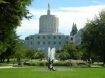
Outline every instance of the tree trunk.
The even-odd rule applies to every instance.
[[[7,63],[9,63],[10,62],[8,57],[7,59]]]
[[[17,62],[20,62],[20,58],[17,58]]]
[[[5,61],[4,57],[2,60],[3,64]]]
[[[4,63],[5,59],[5,58],[1,56],[0,58],[0,62],[3,63]]]
[[[2,58],[0,58],[0,63],[2,63]]]

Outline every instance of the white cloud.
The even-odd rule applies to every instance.
[[[57,9],[51,9],[51,14],[54,15],[58,16],[59,20],[59,28],[60,32],[61,32],[67,35],[68,33],[68,36],[70,32],[72,27],[72,24],[75,23],[77,24],[77,27],[78,29],[83,28],[88,18],[89,19],[93,19],[95,15],[97,15],[105,6],[105,5],[94,5],[96,6],[91,6],[75,7],[61,7]],[[21,38],[23,39],[27,36],[32,35],[36,33],[38,33],[39,29],[39,18],[42,14],[43,15],[47,14],[47,9],[30,9],[30,12],[34,15],[33,19],[30,19],[30,21],[25,19],[25,20],[22,21],[21,27],[18,27],[17,29],[17,33],[18,35],[22,35]]]

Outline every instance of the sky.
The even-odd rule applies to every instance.
[[[59,32],[64,33],[66,35],[70,35],[70,34],[72,27],[72,26],[74,22],[77,26],[78,31],[79,30],[84,27],[86,22],[88,21],[86,20],[90,20],[94,19],[95,15],[99,15],[99,12],[103,9],[105,8],[105,0],[33,0],[31,5],[26,8],[29,10],[33,17],[30,20],[24,19],[21,21],[21,26],[19,26],[16,30],[18,36],[20,36],[20,39],[26,39],[24,38],[30,35],[38,34],[39,32],[39,19],[41,15],[45,15],[47,14],[48,4],[49,2],[50,6],[51,14],[54,15],[56,15],[59,19]]]

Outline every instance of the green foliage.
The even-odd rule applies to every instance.
[[[36,62],[30,62],[29,65],[32,66],[46,66],[47,63],[42,61],[38,61]]]
[[[74,55],[77,59],[83,57],[83,52],[84,52],[81,46],[82,45],[77,45],[76,47],[76,51],[73,53]]]
[[[40,51],[37,53],[39,59],[40,57],[41,61],[43,58],[46,58],[46,54],[44,52]]]
[[[77,65],[73,62],[71,62],[69,61],[70,62],[59,61],[57,62],[56,63],[55,61],[54,66],[72,66]],[[47,66],[48,64],[48,62],[38,61],[36,62],[30,62],[29,65],[32,66]]]
[[[6,43],[4,43],[0,41],[0,48],[1,52],[0,50],[0,56],[2,52],[6,51],[7,47],[6,48]]]
[[[56,53],[56,58],[60,60],[74,59],[77,59],[82,57],[83,56],[83,52],[81,48],[81,46],[77,46],[74,44],[65,44],[63,48],[61,49],[63,50],[58,50]]]
[[[8,28],[15,28],[20,25],[20,21],[21,21],[23,17],[28,18],[28,16],[26,16],[30,13],[29,12],[26,7],[26,6],[30,5],[32,0],[14,0],[16,1],[12,0],[3,0],[1,4],[0,5],[1,6],[0,9],[1,11],[0,12],[1,16],[0,14],[1,18],[0,19],[1,21],[0,22],[2,22],[2,26],[5,27],[6,25],[11,26]],[[3,3],[4,2],[6,3]]]
[[[55,55],[57,59],[61,60],[65,60],[69,58],[69,53],[68,52],[64,52],[63,50],[59,51],[60,52],[57,51]]]
[[[27,8],[27,6],[29,6],[31,4],[32,0],[0,0],[0,51],[1,49],[0,54],[6,51],[7,48],[11,46],[10,44],[10,40],[13,41],[11,40],[15,40],[15,38],[13,38],[13,33],[14,35],[15,30],[19,25],[20,27],[21,21],[24,17],[25,18],[29,19],[30,18],[29,14],[30,14]]]
[[[82,57],[83,56],[83,52],[81,51],[77,51],[72,54],[74,54],[74,58],[75,57],[78,59]]]
[[[17,61],[22,61],[20,59],[25,57],[26,51],[25,47],[23,42],[17,42],[16,47],[15,45],[15,49],[14,58],[17,58]]]
[[[68,57],[69,59],[72,58],[72,59],[76,57],[74,57],[74,52],[76,52],[76,46],[73,44],[65,44],[63,50],[63,51],[68,53],[70,57]]]
[[[11,30],[8,32],[7,30],[6,32],[4,28],[4,30],[0,29],[0,35],[1,33],[0,38],[0,50],[1,48],[0,54],[3,52],[5,52],[7,48],[12,46],[16,40],[15,41],[16,37],[15,30]],[[7,34],[8,34],[8,35],[7,36]]]
[[[26,37],[25,40],[29,40],[29,37]]]
[[[38,59],[43,60],[41,59],[46,58],[46,54],[44,52],[35,50],[35,49],[30,48],[26,50],[26,56],[25,54],[26,58],[31,59]]]
[[[37,51],[31,48],[30,48],[26,50],[26,55],[25,55],[28,59],[32,59],[35,58],[35,55]]]
[[[12,33],[10,37],[9,36],[8,40],[3,43],[1,41],[1,48],[2,48],[4,49],[0,49],[4,51],[1,51],[0,58],[1,56],[0,61],[1,62],[2,62],[6,59],[8,59],[8,63],[9,62],[9,58],[16,52],[16,49],[15,49],[18,42],[17,38],[18,39],[18,37],[16,35],[15,31],[11,31]],[[5,47],[3,48],[3,44]],[[6,42],[6,46],[5,44]]]
[[[62,61],[57,61],[59,62],[55,62],[54,65],[55,66],[74,66],[75,64],[73,62],[69,61],[68,62]]]
[[[86,25],[83,31],[82,32],[83,42],[82,47],[83,45],[83,49],[84,47],[86,52],[85,55],[86,55],[90,58],[91,57],[99,56],[104,59],[104,64],[105,62],[105,47],[104,49],[105,43],[105,9],[103,9],[99,14],[99,16],[94,16],[96,17],[92,20],[89,20],[86,24]]]
[[[88,63],[86,61],[80,60],[74,60],[74,61],[77,65],[78,66],[84,66],[82,65],[88,66]]]

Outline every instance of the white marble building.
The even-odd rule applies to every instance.
[[[39,33],[34,35],[29,35],[27,39],[25,41],[25,47],[28,48],[32,48],[37,50],[41,50],[46,53],[47,53],[48,49],[48,47],[52,48],[56,48],[54,49],[58,50],[60,49],[63,48],[64,44],[67,43],[73,42],[73,39],[70,39],[74,37],[70,37],[69,35],[64,35],[64,34],[59,32],[59,18],[57,16],[53,15],[51,15],[50,10],[50,6],[48,3],[48,6],[47,15],[44,15],[40,16],[39,21]]]
[[[81,34],[82,36],[82,31],[86,29],[84,28],[86,27],[82,28],[75,34],[73,38],[74,38],[74,44],[77,45],[81,45],[82,41],[82,37]]]
[[[59,20],[57,16],[53,15],[50,14],[50,7],[48,3],[48,6],[47,15],[42,15],[39,19],[39,33],[58,33],[59,31]]]
[[[74,44],[76,45],[80,45],[82,41],[82,39],[81,35],[82,29],[80,29],[74,36]]]

